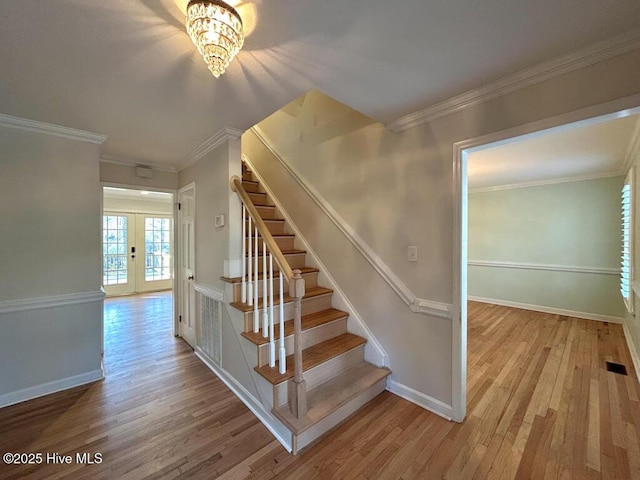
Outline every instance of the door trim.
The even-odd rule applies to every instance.
[[[196,182],[194,181],[185,185],[178,189],[175,196],[174,211],[174,240],[174,304],[174,336],[181,337],[180,317],[182,306],[182,290],[183,286],[182,269],[182,249],[183,247],[181,210],[178,209],[180,194],[192,189],[195,200],[196,197]],[[197,243],[195,240],[197,234],[196,209],[196,205],[194,200],[193,228],[194,242],[194,256],[197,260]],[[197,279],[197,262],[194,263],[193,272]]]
[[[453,421],[462,422],[466,415],[467,377],[466,379],[467,331],[466,303],[467,299],[467,266],[466,262],[467,252],[467,226],[466,222],[467,206],[467,195],[466,152],[485,145],[532,133],[579,122],[587,122],[604,117],[619,118],[640,112],[640,93],[611,101],[583,108],[504,130],[454,143],[453,148],[453,214],[454,226],[452,291],[453,307],[452,336],[452,399]]]

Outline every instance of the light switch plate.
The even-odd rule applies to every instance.
[[[223,214],[215,216],[215,227],[223,227],[225,224],[225,218]]]
[[[411,262],[417,262],[418,260],[418,247],[416,246],[409,246],[408,249],[408,261]]]

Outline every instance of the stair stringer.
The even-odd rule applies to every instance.
[[[206,355],[196,352],[197,356],[211,369],[258,418],[284,447],[288,452],[292,452],[294,447],[293,436],[289,428],[273,415],[274,399],[273,386],[269,383],[251,367],[248,367],[252,378],[254,388],[258,395],[258,399],[254,395],[224,368],[224,362],[220,368],[209,360]],[[231,328],[247,365],[257,365],[257,351],[255,346],[242,337],[244,321],[242,313],[234,308],[231,308],[227,299],[233,298],[233,289],[232,285],[226,285],[224,294],[225,306],[229,315],[229,322],[223,323],[223,328]]]
[[[284,219],[286,224],[296,236],[295,242],[300,244],[295,247],[306,250],[308,263],[312,266],[320,270],[318,276],[319,284],[329,285],[333,292],[332,302],[335,308],[346,311],[349,315],[347,322],[347,328],[349,332],[367,339],[364,358],[368,362],[376,366],[390,368],[389,356],[364,321],[346,295],[335,280],[295,223],[283,207],[279,200],[247,156],[243,154],[242,158],[249,166],[253,175],[257,178],[261,186],[275,206],[277,210]]]

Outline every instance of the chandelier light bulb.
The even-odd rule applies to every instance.
[[[234,8],[221,0],[190,0],[187,7],[186,28],[188,33],[211,72],[217,78],[223,74],[230,63],[242,47],[244,42],[243,24],[240,16]]]

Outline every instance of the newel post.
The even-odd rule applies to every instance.
[[[293,382],[289,384],[288,394],[290,407],[292,412],[297,418],[301,418],[305,416],[307,412],[306,385],[303,376],[302,354],[301,343],[301,300],[305,293],[305,282],[298,268],[293,271],[293,277],[289,283],[289,295],[294,299],[294,377]]]

